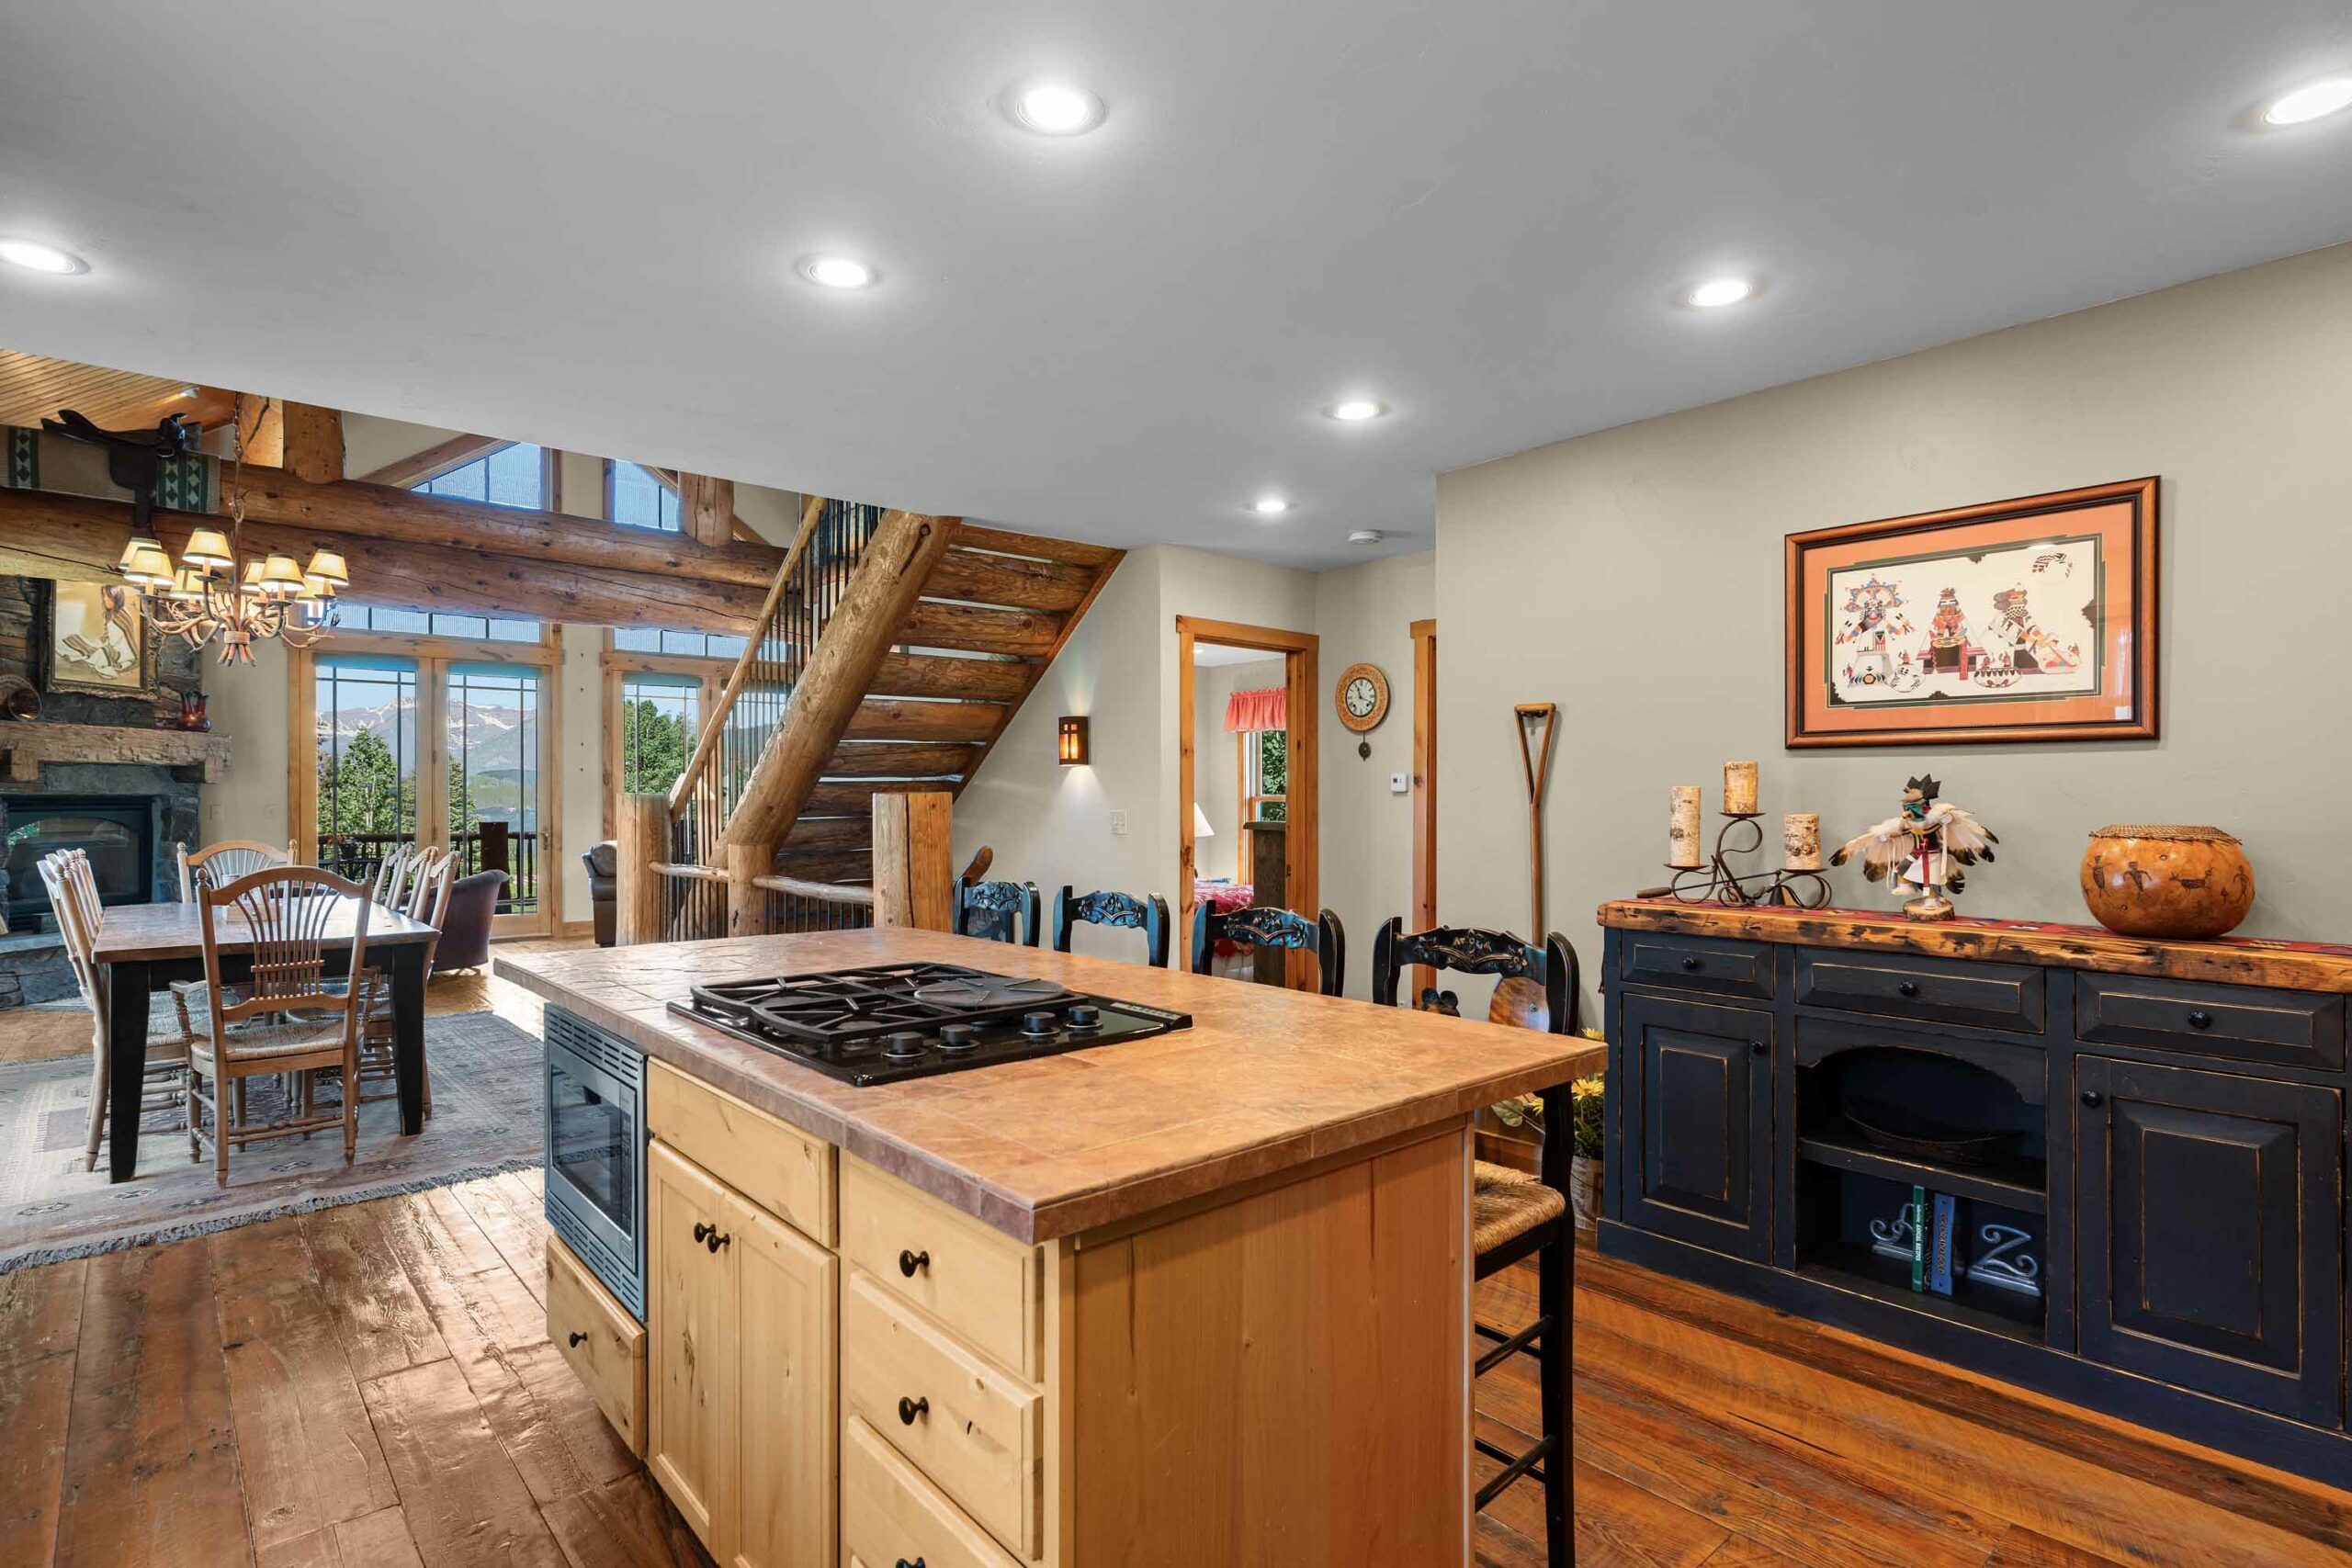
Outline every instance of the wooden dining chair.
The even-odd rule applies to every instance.
[[[959,881],[956,886],[953,927],[956,934],[1017,943],[1034,948],[1041,945],[1042,899],[1034,883]]]
[[[1473,1203],[1474,1278],[1481,1281],[1532,1256],[1537,1260],[1538,1297],[1536,1320],[1515,1333],[1473,1320],[1476,1335],[1494,1343],[1475,1363],[1473,1380],[1521,1353],[1534,1357],[1539,1368],[1541,1431],[1533,1444],[1517,1454],[1482,1436],[1474,1439],[1476,1450],[1502,1467],[1475,1495],[1477,1511],[1522,1477],[1536,1479],[1544,1489],[1549,1568],[1569,1568],[1575,1560],[1571,1394],[1575,1232],[1566,1188],[1572,1147],[1572,1094],[1566,1081],[1541,1090],[1544,1122],[1540,1176],[1483,1160],[1475,1161]],[[1540,951],[1511,933],[1472,928],[1441,928],[1408,935],[1400,917],[1392,917],[1376,934],[1373,958],[1372,996],[1377,1005],[1396,1006],[1401,974],[1411,966],[1527,980],[1543,987],[1544,1024],[1554,1035],[1578,1035],[1578,958],[1565,936],[1551,932]]]
[[[389,908],[395,907],[406,881],[410,862],[417,852],[417,846],[404,841],[389,846],[370,882],[367,894],[370,901],[382,908]]]
[[[356,1159],[357,1055],[365,993],[367,930],[373,905],[362,886],[328,872],[300,865],[266,868],[217,888],[202,886],[198,900],[210,1027],[191,1046],[187,1102],[191,1160],[199,1160],[208,1135],[215,1150],[217,1182],[226,1188],[230,1146],[318,1131],[341,1122],[346,1166]],[[250,1077],[296,1074],[304,1087],[298,1103],[284,1105],[278,1118],[256,1126],[247,1120],[243,1086]],[[224,986],[219,942],[222,926],[240,921],[252,939],[250,995]],[[327,975],[327,955],[339,943],[326,933],[345,900],[355,913],[344,980]],[[316,1111],[310,1093],[311,1075],[322,1069],[340,1070],[345,1090],[333,1112]]]
[[[36,866],[49,897],[77,989],[93,1020],[92,1070],[86,1133],[85,1170],[93,1170],[107,1133],[111,1081],[110,1000],[92,955],[96,931],[89,914],[96,908],[95,881],[85,892],[74,885],[75,852],[55,852]],[[176,1108],[184,1093],[189,1036],[184,1010],[176,1039],[150,1039],[141,1104],[141,1112]]]
[[[1145,939],[1147,963],[1153,967],[1167,967],[1170,947],[1169,907],[1164,897],[1155,894],[1144,898],[1117,891],[1099,891],[1076,896],[1073,885],[1064,885],[1057,893],[1053,914],[1053,949],[1058,953],[1070,953],[1074,924],[1084,923],[1141,931]]]
[[[390,976],[379,966],[368,973],[368,994],[364,999],[364,1023],[359,1049],[358,1098],[363,1104],[397,1097],[394,1076],[395,1017],[391,1007]],[[460,868],[458,857],[443,852],[414,886],[407,907],[401,913],[433,927],[435,933],[426,942],[422,964],[429,978]],[[433,1111],[428,1057],[423,1067],[423,1114],[429,1119]],[[369,1083],[385,1086],[369,1091]]]
[[[1317,955],[1319,994],[1337,997],[1342,993],[1344,975],[1344,933],[1338,916],[1326,908],[1314,921],[1298,913],[1271,906],[1249,906],[1221,913],[1205,901],[1196,906],[1191,942],[1191,970],[1194,975],[1212,976],[1216,945],[1227,941],[1240,947],[1309,951]]]
[[[283,849],[254,840],[220,840],[191,852],[185,844],[177,846],[180,898],[183,903],[195,903],[195,888],[208,875],[217,886],[264,868],[291,863],[295,856],[291,844]]]

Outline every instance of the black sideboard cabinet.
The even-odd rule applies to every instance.
[[[1965,920],[1929,925],[1863,911],[1741,910],[1632,899],[1602,906],[1609,1069],[1602,1251],[2340,1486],[2352,1486],[2352,1436],[2346,1433],[2346,1066],[2352,951],[2238,941],[2176,943],[2121,938],[2097,929]],[[1917,1189],[1949,1199],[1950,1290],[1915,1290],[1906,1220]]]

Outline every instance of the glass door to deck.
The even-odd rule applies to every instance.
[[[510,879],[497,905],[494,931],[545,931],[541,876],[558,874],[538,853],[548,812],[541,754],[545,671],[532,665],[451,662],[444,665],[445,755],[447,846],[460,859],[461,875],[492,869],[507,871]]]

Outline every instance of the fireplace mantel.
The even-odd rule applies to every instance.
[[[230,739],[225,735],[153,728],[39,722],[0,723],[0,770],[9,781],[37,782],[44,762],[108,763],[200,769],[202,782],[216,782],[230,755]]]

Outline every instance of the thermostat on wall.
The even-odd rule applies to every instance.
[[[1404,795],[1409,793],[1409,778],[1405,772],[1391,773],[1389,780],[1389,787],[1392,795]]]

